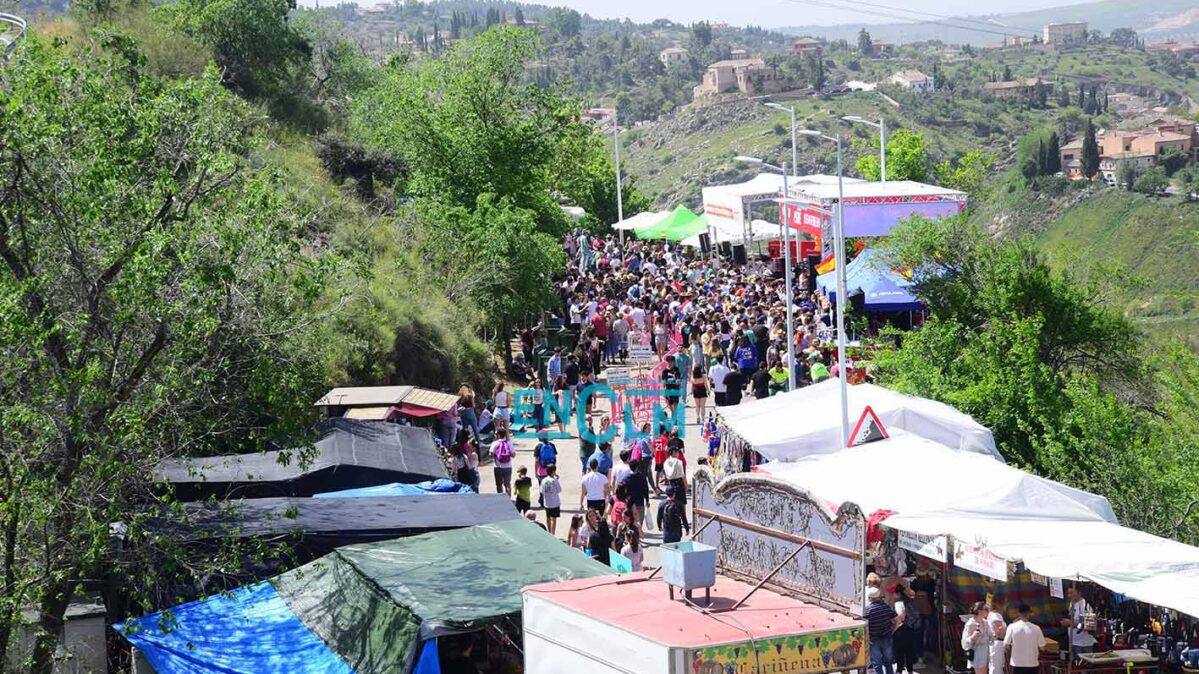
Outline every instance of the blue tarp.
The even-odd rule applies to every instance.
[[[353,670],[324,644],[292,611],[270,583],[262,582],[222,595],[217,595],[171,608],[168,631],[164,632],[160,625],[163,614],[152,614],[116,625],[116,629],[144,654],[157,674],[261,674],[265,672],[287,672],[295,674],[353,674]]]
[[[867,248],[846,266],[846,291],[851,296],[860,292],[864,294],[866,310],[880,312],[903,311],[920,311],[925,308],[910,291],[910,281],[887,265],[876,250]],[[818,276],[817,284],[831,300],[836,301],[836,270]]]
[[[395,483],[315,494],[313,498],[379,497],[390,496],[420,496],[440,494],[451,494],[474,493],[473,489],[467,485],[446,479],[439,479],[413,484]]]

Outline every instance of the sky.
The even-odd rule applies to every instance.
[[[620,0],[532,0],[541,4],[567,6],[599,18],[629,18],[637,22],[647,22],[659,18],[685,23],[703,20],[740,25],[755,25],[771,28],[781,26],[892,23],[897,19],[870,13],[871,8],[862,6],[859,10],[839,10],[799,0]],[[967,12],[971,15],[1015,12],[1075,4],[1086,0],[985,0],[973,3],[964,3],[959,0],[871,0],[871,4],[956,16]],[[837,5],[853,5],[852,0],[836,0]],[[897,11],[887,11],[892,14],[904,14]],[[816,0],[823,5],[829,0]]]

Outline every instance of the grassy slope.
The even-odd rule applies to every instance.
[[[1039,240],[1055,264],[1077,267],[1079,262],[1108,262],[1123,266],[1137,281],[1115,292],[1113,298],[1124,312],[1153,331],[1183,337],[1195,348],[1199,348],[1199,235],[1199,204],[1187,203],[1178,198],[1154,198],[1109,188],[1070,207],[1040,235]]]

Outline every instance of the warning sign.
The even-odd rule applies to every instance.
[[[876,414],[871,407],[867,406],[848,438],[847,448],[889,438],[889,435]]]

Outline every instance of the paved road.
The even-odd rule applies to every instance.
[[[568,425],[566,431],[572,434],[571,438],[554,440],[559,456],[558,473],[563,486],[562,503],[562,516],[558,523],[556,534],[561,540],[566,540],[572,515],[581,513],[578,507],[583,470],[579,455],[579,442],[576,429]],[[697,420],[693,402],[689,399],[686,414],[687,422],[684,441],[690,479],[699,457],[706,455],[707,447]],[[517,454],[513,462],[514,467],[526,466],[532,476],[534,471],[533,450],[537,443],[535,439],[518,438],[515,443]],[[646,530],[644,565],[652,567],[658,566],[657,546],[661,543],[661,535],[654,524],[653,529]],[[485,493],[491,493],[495,486],[490,467],[487,463],[480,468],[481,478],[481,490]],[[592,419],[595,428],[599,427],[600,418],[610,412],[606,404],[598,403]],[[534,491],[533,498],[534,508],[538,521],[545,524],[544,512],[537,505],[537,495]],[[650,515],[655,514],[659,500],[653,499],[650,505]],[[619,439],[614,445],[614,451],[619,452],[620,443]]]

